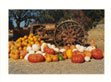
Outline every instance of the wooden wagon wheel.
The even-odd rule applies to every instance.
[[[77,22],[73,20],[67,20],[60,23],[60,24],[56,26],[56,28],[54,32],[54,41],[57,47],[58,46],[63,46],[68,44],[72,44],[70,45],[75,44],[79,44],[84,45],[85,44],[87,40],[87,36],[88,34],[87,33],[81,25]]]

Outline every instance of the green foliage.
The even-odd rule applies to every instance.
[[[103,17],[104,19],[104,10],[84,10],[85,15],[91,18],[92,22],[92,26],[95,26]]]

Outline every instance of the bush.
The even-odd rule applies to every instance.
[[[80,23],[85,29],[85,30],[89,30],[90,27],[92,27],[92,23],[91,19],[87,16],[85,16],[84,12],[81,10],[68,10],[67,12],[66,10],[64,17],[63,17],[59,20],[59,24],[62,20],[63,21],[68,19],[72,19]]]
[[[96,26],[100,20],[104,18],[104,10],[84,10],[85,15],[91,18],[92,22],[92,26]]]
[[[104,11],[102,10],[66,10],[64,15],[59,21],[59,22],[69,19],[73,19],[79,22],[85,29],[86,30],[88,30],[92,28],[92,27],[97,25],[98,21],[100,21],[104,16]]]

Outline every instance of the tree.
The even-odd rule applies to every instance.
[[[55,23],[59,21],[61,17],[65,16],[63,14],[63,10],[36,10],[34,11],[38,14],[35,16],[35,24],[36,22],[41,23]]]
[[[32,10],[9,10],[9,21],[15,21],[18,29],[19,27],[20,29],[20,23],[24,21],[26,22],[25,25],[26,26],[28,26],[31,18],[33,18],[33,14],[31,14],[32,12]]]
[[[29,26],[30,22],[36,23],[40,24],[40,23],[44,24],[42,23],[58,23],[65,20],[69,19],[73,19],[77,21],[81,24],[87,29],[88,28],[89,30],[91,26],[92,28],[93,23],[94,25],[96,21],[97,22],[102,18],[104,17],[104,11],[102,10],[9,10],[9,21],[15,21],[18,29],[19,28],[20,28],[21,21],[22,23],[24,20],[24,25],[25,27]]]
[[[15,29],[14,28],[12,21],[9,21],[9,30]]]

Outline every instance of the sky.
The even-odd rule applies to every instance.
[[[23,22],[25,21],[21,22],[20,27],[24,27],[25,22]],[[15,20],[13,20],[13,24],[15,28],[17,26]]]

